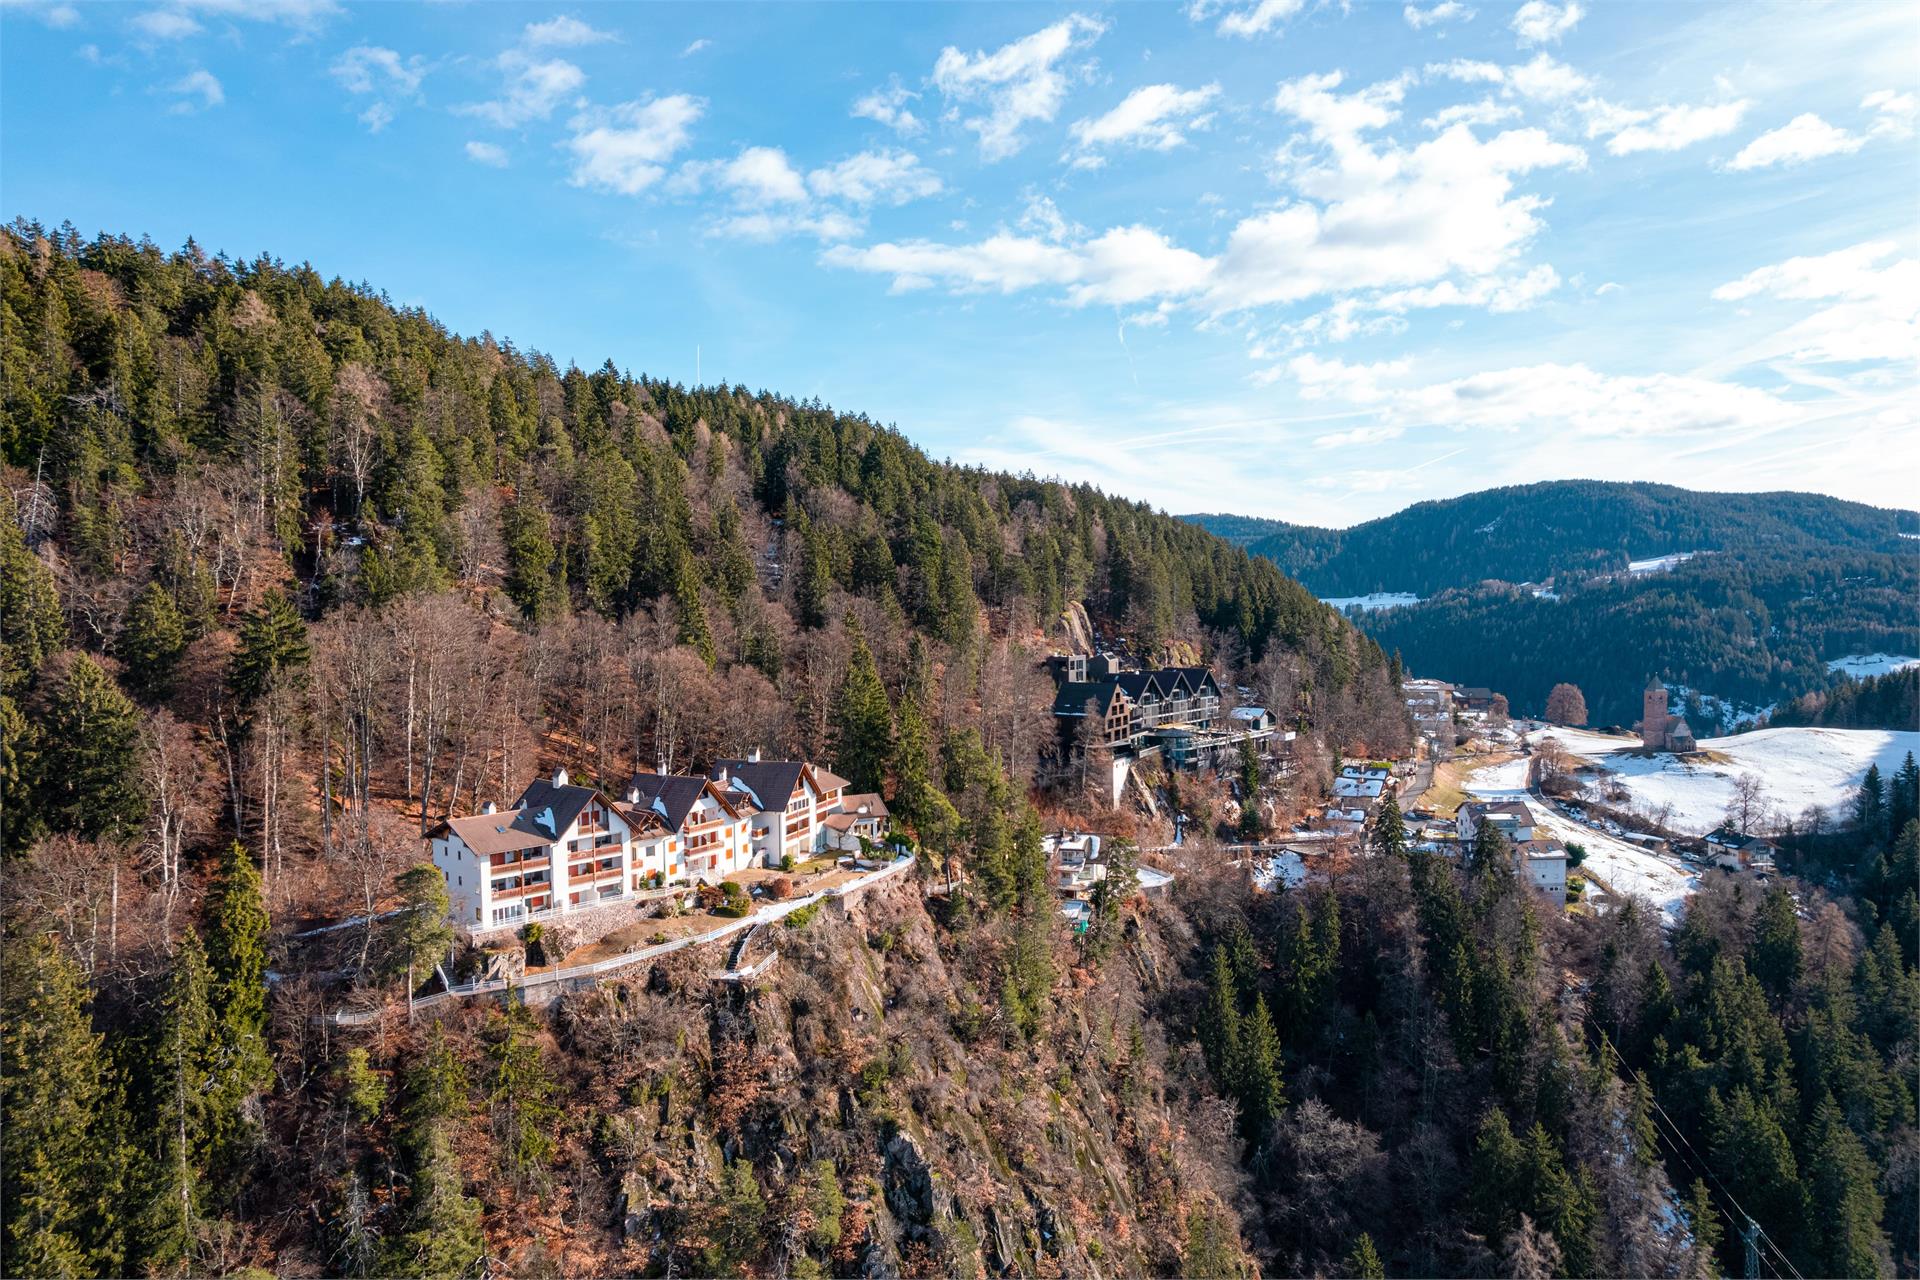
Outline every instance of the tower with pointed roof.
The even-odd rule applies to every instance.
[[[1650,680],[1643,694],[1643,715],[1640,728],[1644,749],[1651,751],[1668,749],[1667,731],[1670,720],[1667,689],[1656,674]]]

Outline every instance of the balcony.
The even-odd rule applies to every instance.
[[[553,886],[549,881],[536,882],[511,886],[497,883],[492,888],[492,899],[498,902],[551,892]]]
[[[513,858],[506,854],[493,854],[489,862],[489,869],[495,872],[510,869],[517,874],[547,868],[550,864],[551,859],[549,854],[543,852],[535,856],[520,858]]]
[[[591,864],[582,864],[577,867],[569,867],[568,874],[569,887],[575,887],[617,880],[625,874],[625,868],[619,862],[611,865],[595,866]]]

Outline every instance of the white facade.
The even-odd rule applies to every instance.
[[[631,869],[633,834],[630,823],[596,790],[569,787],[562,769],[530,805],[447,820],[428,836],[433,861],[446,878],[455,924],[474,932],[510,928],[627,897],[638,887]],[[583,789],[589,795],[561,825],[558,804],[543,802],[554,793],[572,799]]]

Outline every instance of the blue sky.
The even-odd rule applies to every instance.
[[[1919,9],[1906,5],[1422,0],[1404,5],[1228,0],[1172,5],[345,5],[326,0],[167,0],[109,5],[7,0],[0,21],[0,212],[249,256],[265,251],[379,287],[468,334],[484,329],[568,361],[815,396],[894,424],[939,457],[1090,480],[1176,511],[1225,510],[1340,525],[1480,487],[1550,478],[1657,479],[1716,489],[1800,488],[1909,507],[1920,484],[1915,357],[1920,288]]]

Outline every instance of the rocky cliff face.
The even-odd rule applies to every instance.
[[[903,878],[779,936],[780,961],[754,989],[736,990],[710,982],[699,959],[674,957],[644,975],[568,997],[552,1013],[552,1059],[566,1068],[575,1164],[559,1239],[546,1242],[566,1271],[606,1268],[697,1274],[730,1228],[745,1185],[740,1166],[750,1168],[765,1210],[728,1260],[754,1274],[1119,1276],[1178,1273],[1190,1218],[1233,1226],[1222,1205],[1238,1188],[1230,1119],[1203,1085],[1190,1048],[1170,1051],[1162,1020],[1185,999],[1169,992],[1162,975],[1185,972],[1192,939],[1176,911],[1140,903],[1124,942],[1098,970],[1079,966],[1076,947],[1054,932],[1055,996],[1041,1034],[1028,1041],[997,1015],[1001,960],[1012,944],[1009,922],[974,920]],[[824,1161],[843,1202],[836,1212],[821,1188]]]

